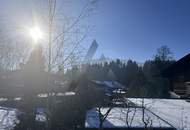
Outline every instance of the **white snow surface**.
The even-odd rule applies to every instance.
[[[190,130],[190,103],[184,100],[178,99],[144,99],[144,103],[146,108],[154,113],[160,117],[165,120],[170,124],[179,130]],[[142,99],[138,98],[130,98],[127,100],[129,100],[138,105],[141,105],[142,103]]]
[[[8,130],[12,129],[15,125],[15,123],[18,123],[18,121],[16,117],[17,111],[16,109],[10,108],[0,107],[0,130]]]
[[[118,107],[113,107],[115,108],[112,108],[103,124],[103,127],[106,128],[116,128],[133,127],[137,128],[141,127],[145,127],[145,125],[142,120],[142,108],[128,108],[130,109]],[[96,108],[94,108],[88,111],[87,110],[85,125],[86,128],[99,128],[99,122],[98,109]],[[171,126],[167,123],[163,121],[159,118],[154,115],[150,112],[149,111],[145,111],[145,120],[148,120],[148,126],[155,127],[171,128]],[[102,108],[101,111],[102,113],[106,113],[106,110],[107,112],[109,108]],[[128,125],[126,121],[127,113],[128,111]]]
[[[9,130],[13,129],[14,126],[18,123],[19,123],[19,120],[17,118],[18,115],[22,113],[23,112],[21,112],[14,108],[0,107],[0,130]],[[37,110],[36,119],[37,121],[44,122],[46,121],[46,117],[44,111],[44,109],[42,108],[38,108]]]

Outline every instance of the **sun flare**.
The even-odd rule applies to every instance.
[[[43,35],[42,32],[39,27],[36,26],[32,28],[29,30],[29,32],[31,36],[34,41],[35,45],[36,44],[40,43],[38,42],[41,38],[42,40]]]

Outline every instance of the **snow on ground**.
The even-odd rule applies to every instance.
[[[16,109],[1,107],[0,108],[0,130],[8,130],[12,129],[15,125],[15,123],[19,122],[18,121],[16,117],[17,111]]]
[[[37,108],[36,112],[36,116],[35,120],[41,122],[45,122],[46,120],[45,109],[43,108]]]
[[[144,103],[146,108],[162,118],[168,122],[176,128],[180,130],[190,130],[190,103],[184,100],[176,99],[144,99]],[[138,98],[131,98],[127,100],[129,100],[138,105],[141,105],[142,103],[142,99]]]
[[[55,93],[57,94],[53,93],[53,96],[59,96],[57,97],[62,96],[72,96],[76,94],[75,92],[69,91],[71,92],[60,93],[62,92],[58,93]],[[42,93],[37,95],[39,96],[37,97],[41,98],[45,98],[49,95],[46,93]]]
[[[142,108],[128,108],[130,109],[118,107],[115,107],[111,109],[111,110],[103,124],[103,127],[106,128],[113,128],[132,127],[145,127],[145,125],[142,120]],[[85,125],[86,128],[99,128],[99,119],[98,112],[97,108],[95,108],[88,111],[87,110]],[[144,118],[148,124],[148,126],[155,127],[171,128],[171,126],[170,125],[148,111],[145,111],[145,118]],[[107,112],[109,108],[103,108],[101,109],[102,113],[106,113],[106,110]],[[126,119],[128,119],[128,123],[127,125]],[[126,118],[127,116],[128,114],[128,118]]]
[[[0,107],[0,130],[10,130],[20,121],[17,118],[18,115],[22,113],[23,112],[21,112],[16,109],[12,108]],[[37,108],[36,113],[36,121],[43,122],[47,121],[46,120],[46,115],[45,117],[44,109],[42,108]]]

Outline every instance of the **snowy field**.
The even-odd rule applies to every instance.
[[[144,103],[146,108],[154,113],[160,117],[165,120],[170,124],[179,130],[190,130],[190,103],[184,100],[168,99],[144,99]],[[138,99],[133,98],[129,99],[127,99],[138,105],[141,105],[142,103],[142,99]]]
[[[18,121],[16,117],[17,112],[18,113],[16,109],[1,107],[0,108],[0,130],[8,130],[12,129],[15,125],[15,123],[18,123]]]
[[[19,124],[19,120],[17,118],[18,115],[22,113],[16,109],[12,108],[0,107],[0,130],[11,130],[18,122]],[[43,108],[39,108],[35,111],[37,112],[36,115],[36,121],[45,122],[46,120],[45,113],[44,115],[44,110]]]
[[[186,100],[168,99],[144,99],[144,106],[145,106],[147,110],[145,112],[145,119],[148,123],[150,125],[153,127],[165,127],[163,128],[173,127],[177,128],[179,130],[190,130],[190,103],[185,101]],[[142,120],[142,108],[133,108],[127,109],[129,108],[114,107],[110,112],[103,125],[104,128],[111,128],[126,127],[144,127],[144,124]],[[0,130],[8,130],[14,127],[14,124],[18,122],[17,118],[16,117],[19,113],[20,112],[16,109],[10,108],[0,107]],[[98,128],[99,126],[99,118],[97,108],[95,108],[88,111],[87,110],[85,126],[88,128]],[[37,112],[36,120],[41,121],[45,121],[44,113],[42,109],[38,109]],[[140,106],[141,106],[142,102],[142,99],[136,98],[128,98],[128,100]],[[105,113],[108,109],[109,108],[102,108],[102,113]],[[127,117],[128,114],[128,119]]]
[[[130,108],[130,109],[118,107],[114,107],[109,113],[108,116],[104,122],[103,125],[104,128],[117,128],[132,127],[136,127],[134,128],[141,127],[145,127],[145,125],[142,120],[142,108]],[[160,127],[165,128],[171,128],[171,126],[167,123],[157,117],[150,112],[149,111],[145,111],[145,120],[148,124],[148,126],[160,128]],[[95,108],[88,111],[87,110],[85,126],[87,128],[99,128],[99,119],[98,112],[97,108]],[[106,113],[106,111],[110,108],[102,108],[102,113]],[[128,119],[127,117],[128,114]],[[127,122],[126,120],[127,118]]]

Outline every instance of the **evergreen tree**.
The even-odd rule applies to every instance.
[[[23,66],[23,70],[24,84],[24,96],[22,97],[22,101],[23,103],[21,109],[25,114],[24,115],[20,120],[20,122],[15,128],[15,130],[38,129],[37,128],[35,119],[36,115],[36,111],[38,103],[38,96],[37,98],[38,93],[45,89],[43,88],[49,85],[48,84],[45,71],[44,70],[44,65],[41,46],[36,46],[32,52],[27,63]]]

